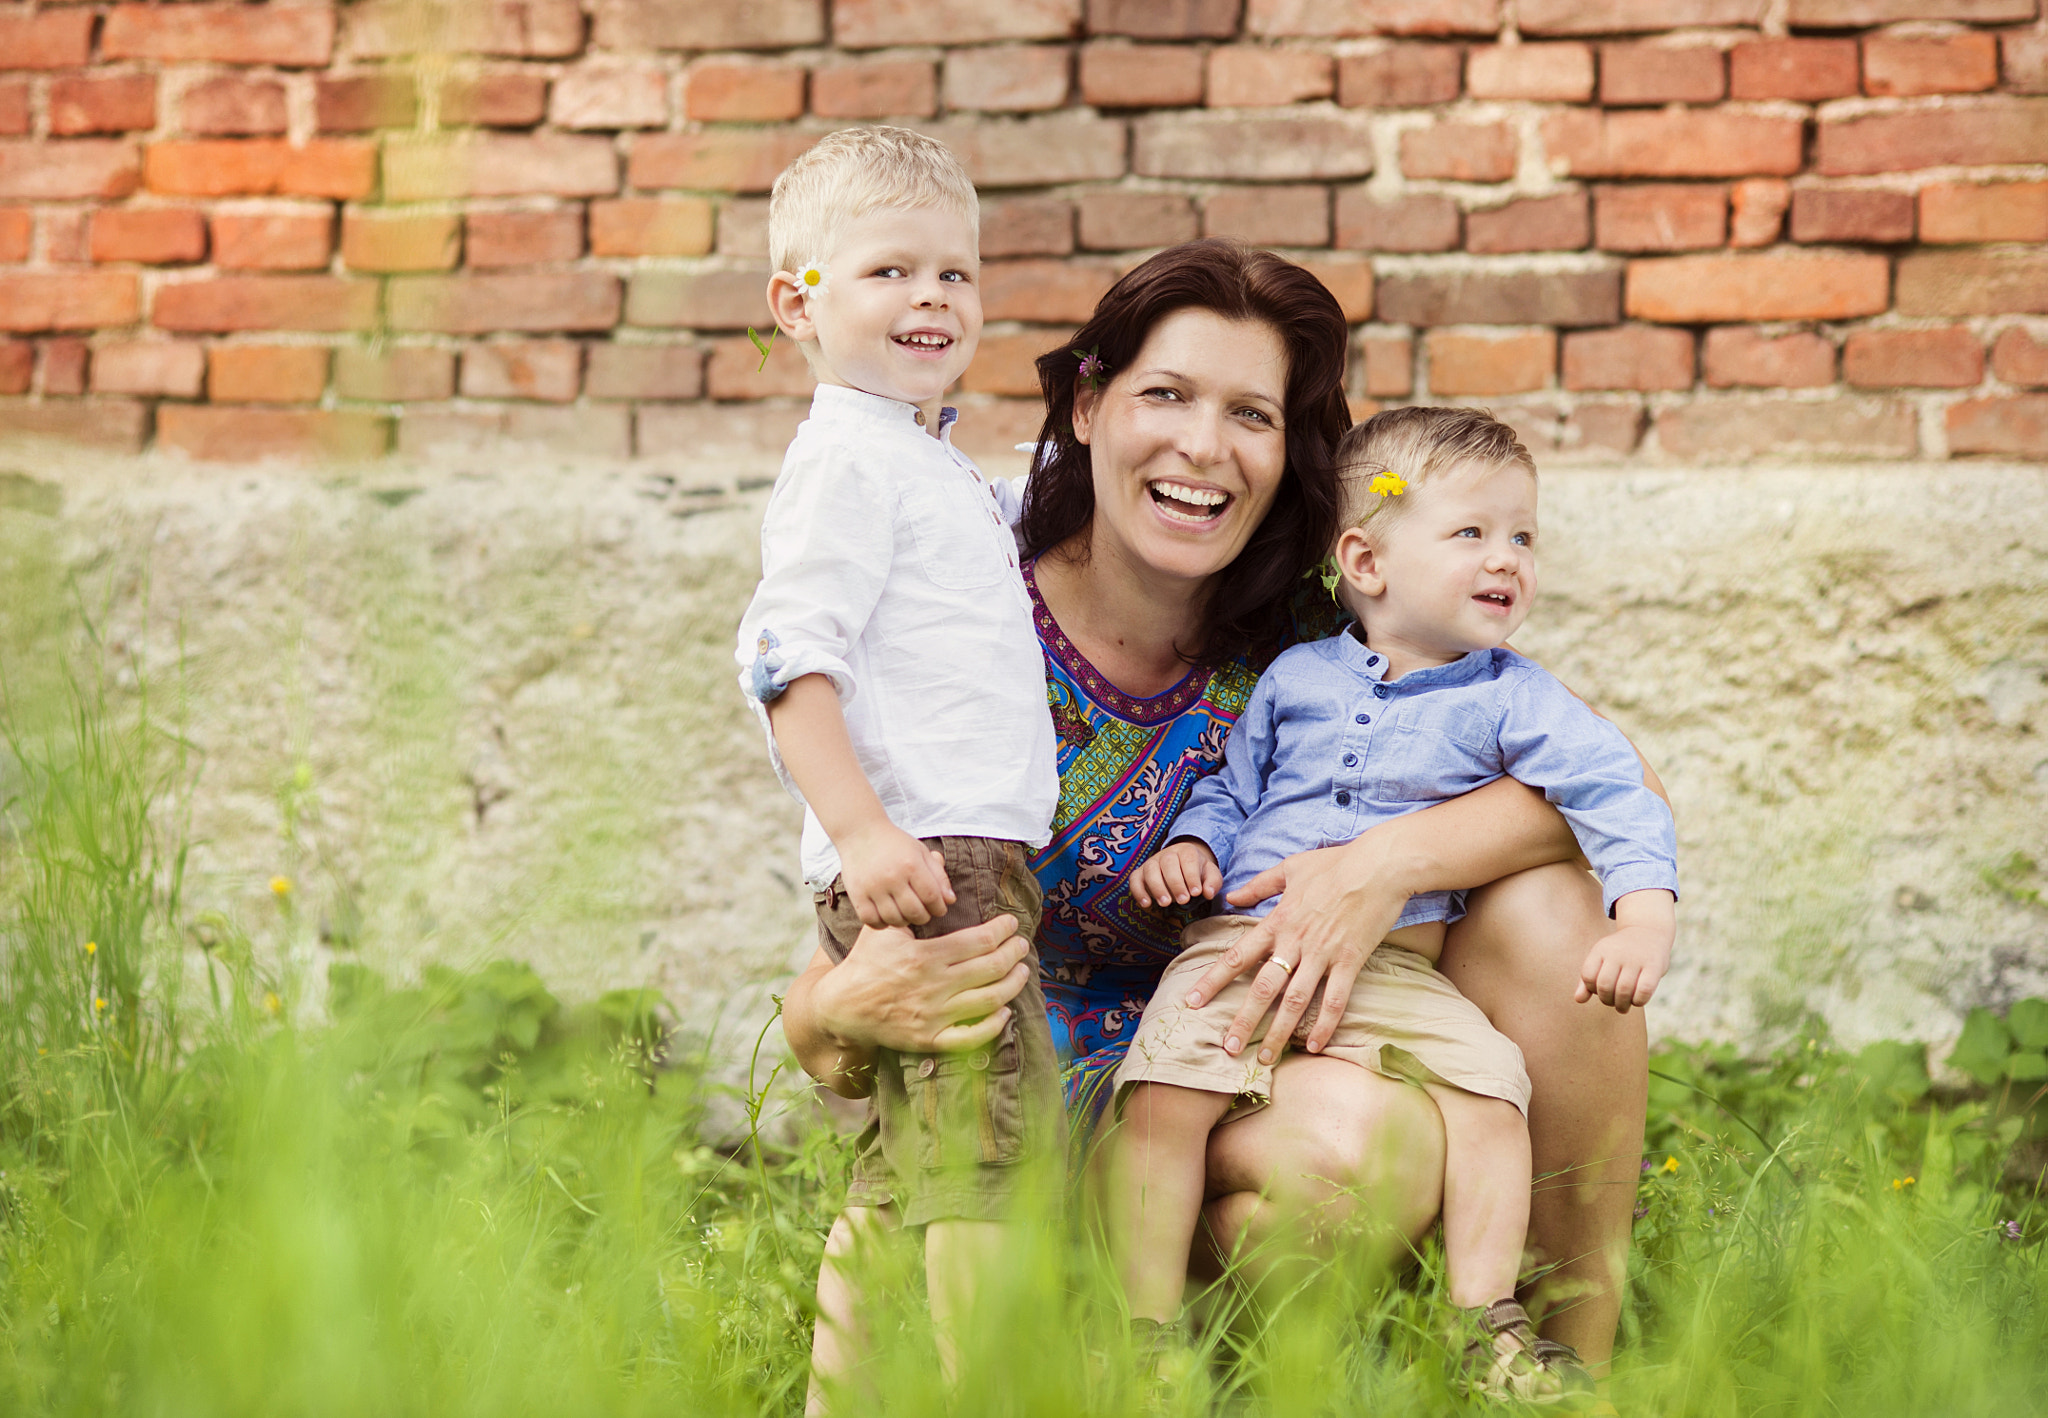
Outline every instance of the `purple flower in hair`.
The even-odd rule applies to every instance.
[[[1079,380],[1098,392],[1108,380],[1108,367],[1099,355],[1099,345],[1086,351],[1074,350],[1080,361],[1077,373]]]

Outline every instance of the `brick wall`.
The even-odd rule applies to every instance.
[[[1324,277],[1357,325],[1350,379],[1361,409],[1410,399],[1485,402],[1515,420],[1540,456],[2048,457],[2048,27],[2035,0],[363,0],[353,3],[41,3],[0,8],[0,428],[217,457],[476,450],[506,439],[587,454],[683,454],[786,437],[809,383],[787,343],[761,373],[743,329],[763,323],[765,190],[789,157],[833,125],[889,118],[942,136],[984,190],[986,336],[963,392],[970,446],[998,450],[1036,430],[1032,357],[1064,338],[1116,274],[1161,245],[1213,232],[1287,250]]]

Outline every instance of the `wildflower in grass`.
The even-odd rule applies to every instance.
[[[2019,1222],[2015,1220],[2006,1220],[1999,1229],[1999,1233],[2005,1240],[2018,1241],[2023,1239],[2023,1232]]]
[[[96,1014],[105,1010],[107,1006],[107,1001],[102,997],[96,996],[93,1001],[93,1007]]]
[[[1640,1170],[1641,1174],[1649,1174],[1653,1169],[1654,1163],[1648,1158],[1644,1158],[1641,1163]]]
[[[95,956],[97,949],[96,941],[87,941],[84,946],[84,951],[88,957]]]
[[[1668,1155],[1660,1170],[1667,1174],[1676,1174],[1680,1169],[1680,1165],[1676,1157]]]
[[[266,991],[263,998],[263,1007],[265,1012],[274,1016],[280,1012],[281,1002],[277,994],[272,991]]]
[[[269,888],[274,895],[281,900],[288,899],[293,889],[293,884],[289,878],[279,875],[272,878],[269,883]]]
[[[1916,1178],[1912,1176],[1901,1178],[1892,1179],[1891,1188],[1896,1192],[1902,1191],[1916,1184]]]

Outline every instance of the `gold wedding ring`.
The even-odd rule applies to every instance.
[[[1295,963],[1284,961],[1276,956],[1268,958],[1270,963],[1277,965],[1281,967],[1283,971],[1290,975],[1295,967]]]

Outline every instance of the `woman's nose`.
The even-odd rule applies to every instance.
[[[1220,413],[1198,406],[1184,424],[1181,448],[1183,455],[1197,467],[1210,467],[1224,459],[1225,442],[1222,417]]]

